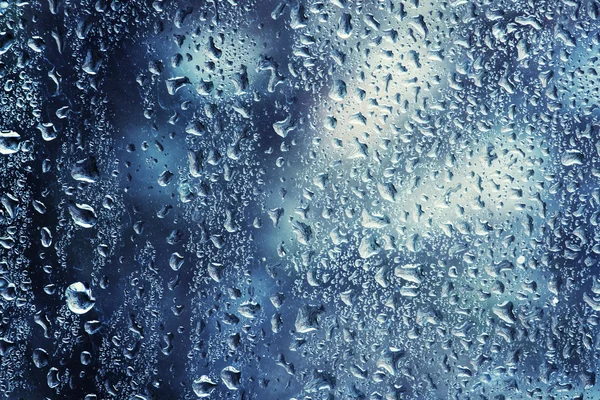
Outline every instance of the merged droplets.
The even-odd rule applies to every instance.
[[[68,286],[65,292],[66,304],[70,311],[76,314],[85,314],[93,308],[96,300],[92,295],[90,288],[86,284],[79,282],[75,282]]]

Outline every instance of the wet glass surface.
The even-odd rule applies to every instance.
[[[0,2],[0,392],[6,399],[382,399],[600,399],[596,377],[600,344],[600,230],[600,146],[599,131],[600,5],[599,1],[247,0],[208,1],[22,0]]]

